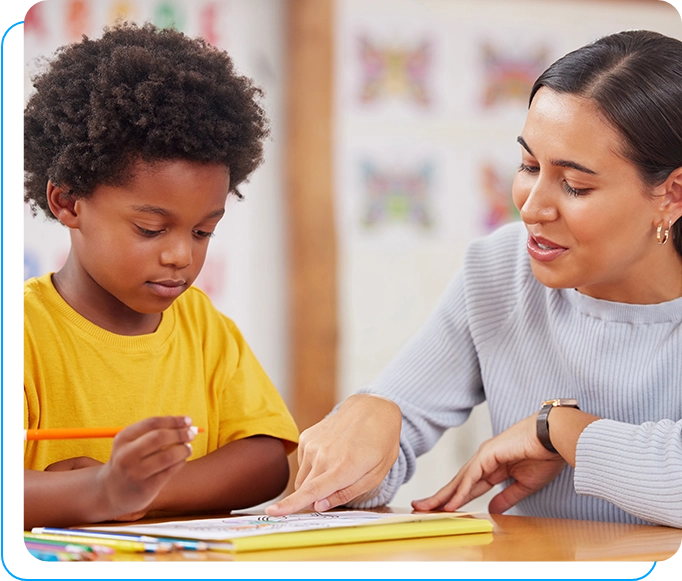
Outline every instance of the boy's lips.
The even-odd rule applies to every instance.
[[[186,281],[182,280],[176,280],[166,279],[168,280],[152,281],[148,281],[147,284],[155,294],[165,298],[177,298],[186,288]]]
[[[167,280],[149,281],[153,284],[159,284],[165,286],[172,286],[170,287],[178,286],[182,286],[186,284],[186,280],[177,279],[179,280],[171,279],[165,279]]]

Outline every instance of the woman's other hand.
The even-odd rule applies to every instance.
[[[489,505],[489,513],[503,513],[524,498],[543,488],[553,480],[567,464],[561,455],[549,451],[543,447],[536,435],[536,422],[537,414],[533,414],[491,439],[483,443],[475,454],[449,483],[432,496],[426,499],[413,501],[412,505],[415,510],[422,511],[438,510],[455,511],[465,504],[487,492],[494,486],[509,478],[513,479],[512,483],[492,499]]]

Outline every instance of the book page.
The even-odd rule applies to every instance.
[[[403,514],[385,514],[366,511],[330,511],[326,512],[299,513],[280,517],[269,516],[264,514],[244,515],[222,518],[179,521],[121,526],[101,526],[85,527],[81,530],[105,531],[115,533],[124,533],[162,537],[198,539],[208,541],[229,541],[236,538],[277,533],[284,533],[342,527],[348,527],[451,518],[456,518],[463,514],[443,513]]]

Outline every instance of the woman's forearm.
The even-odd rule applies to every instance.
[[[571,466],[575,468],[577,443],[580,436],[584,429],[590,424],[600,418],[596,416],[571,407],[555,407],[550,412],[548,418],[549,431],[552,444],[558,452]]]

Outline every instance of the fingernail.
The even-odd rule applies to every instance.
[[[190,443],[185,443],[185,445],[188,449],[191,455],[193,451],[192,447]]]
[[[192,421],[190,417],[184,417],[184,421],[187,426],[192,426]]]
[[[324,500],[318,501],[316,502],[314,506],[315,510],[319,512],[323,512],[329,509],[330,507],[330,502],[326,499],[322,499]]]
[[[198,432],[198,427],[194,426],[190,426],[188,430],[188,436],[191,442],[194,439]]]

